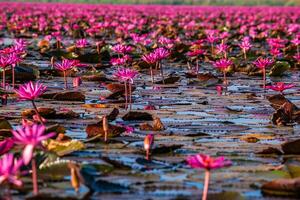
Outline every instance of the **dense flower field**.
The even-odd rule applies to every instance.
[[[0,68],[2,84],[0,90],[0,197],[4,199],[192,199],[196,198],[229,200],[248,199],[271,199],[278,196],[288,199],[294,199],[300,196],[300,125],[299,95],[300,39],[300,7],[207,7],[185,6],[123,6],[75,4],[27,3],[0,3]]]

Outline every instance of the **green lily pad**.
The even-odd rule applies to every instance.
[[[39,168],[38,173],[39,178],[43,179],[44,180],[58,181],[65,180],[63,179],[67,176],[70,176],[70,170],[68,167],[68,163],[73,161],[67,160],[63,160],[58,157],[54,157],[49,156],[51,157],[46,158]]]
[[[285,72],[291,68],[290,64],[288,62],[284,61],[277,61],[273,66],[270,71],[269,74],[269,76],[282,76],[284,72]]]

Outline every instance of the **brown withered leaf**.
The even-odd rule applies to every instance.
[[[152,131],[153,129],[153,127],[149,124],[145,122],[146,123],[141,123],[139,126],[140,130],[147,131]]]
[[[295,178],[293,179],[279,179],[272,181],[268,182],[264,184],[263,185],[261,189],[262,191],[265,195],[278,196],[299,196],[300,194],[300,178]]]
[[[165,128],[163,124],[160,119],[161,118],[155,117],[153,123],[153,130],[156,131],[160,131],[165,130]]]

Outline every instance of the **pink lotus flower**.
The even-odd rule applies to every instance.
[[[18,87],[20,88],[15,90],[15,91],[19,97],[20,100],[30,100],[30,101],[34,100],[44,93],[47,88],[47,87],[42,84],[38,82],[34,83],[30,81],[30,82],[27,83],[20,86]]]
[[[2,80],[3,78],[2,85],[2,86],[5,90],[6,80],[5,82],[6,77],[5,72],[7,67],[13,64],[13,61],[11,55],[10,57],[10,53],[9,55],[0,55],[0,68],[2,68]]]
[[[123,66],[125,65],[132,60],[129,56],[130,55],[124,55],[123,57],[117,58],[112,58],[111,61],[110,61],[113,66]]]
[[[222,71],[223,71],[224,80],[223,80],[225,87],[226,91],[227,89],[227,84],[228,86],[226,75],[226,70],[234,63],[230,60],[225,58],[223,59],[221,59],[215,62],[214,65],[214,66]]]
[[[131,46],[121,45],[123,44],[118,44],[114,46],[113,45],[112,49],[115,53],[122,54],[130,53],[132,50]]]
[[[250,38],[248,37],[244,37],[242,40],[242,41],[239,46],[244,50],[247,51],[252,47],[252,44],[250,42]]]
[[[56,63],[55,62],[54,67],[57,69],[61,71],[63,71],[64,77],[64,86],[66,90],[68,86],[67,83],[66,72],[71,69],[77,66],[80,66],[81,65],[79,61],[77,60],[73,60],[63,59],[62,62],[58,63]]]
[[[36,160],[33,156],[34,150],[37,148],[42,147],[42,141],[43,141],[52,137],[55,136],[55,133],[49,133],[45,134],[46,127],[43,125],[32,124],[34,125],[26,125],[12,132],[14,136],[15,140],[16,143],[25,146],[22,155],[24,163],[26,166],[31,160],[32,170],[32,174],[33,190],[35,195],[38,194],[37,172]]]
[[[61,71],[64,71],[72,69],[74,67],[78,66],[79,62],[80,61],[75,60],[63,59],[62,62],[58,63],[56,63],[55,62],[54,67],[57,69]]]
[[[154,53],[158,60],[162,60],[166,58],[170,55],[170,51],[166,49],[161,47],[162,48],[159,48],[155,49],[153,53]]]
[[[273,60],[267,58],[263,58],[261,57],[259,58],[255,61],[252,63],[255,64],[258,68],[263,69],[264,69],[273,63]]]
[[[154,53],[154,54],[157,59],[157,63],[158,63],[157,67],[160,68],[161,76],[162,77],[163,85],[165,83],[164,78],[163,67],[161,61],[169,56],[170,56],[170,51],[164,48],[158,48],[156,49],[155,49],[153,53]]]
[[[154,84],[154,80],[153,69],[152,65],[158,62],[159,60],[156,55],[155,53],[149,53],[151,54],[144,55],[142,56],[142,60],[143,60],[149,64],[150,66],[150,74],[152,82],[152,84]]]
[[[227,59],[221,59],[217,61],[214,63],[214,65],[215,67],[221,70],[227,70],[233,63],[231,60]]]
[[[84,48],[88,45],[88,41],[84,38],[85,39],[80,39],[76,41],[76,44],[75,44],[77,48]]]
[[[31,160],[33,156],[33,152],[35,148],[43,146],[42,145],[42,141],[52,137],[56,134],[55,133],[51,133],[45,134],[46,127],[43,125],[39,125],[35,124],[31,126],[29,125],[20,128],[12,132],[14,136],[15,140],[17,144],[25,145],[25,147],[23,152],[23,156],[24,164],[28,164]]]
[[[80,86],[82,84],[82,80],[81,77],[74,77],[73,80],[73,87],[75,87],[75,88]]]
[[[0,142],[0,155],[2,155],[6,153],[11,149],[13,148],[14,144],[14,140],[10,138],[8,138]]]
[[[0,159],[0,184],[6,183],[13,184],[17,186],[22,186],[22,182],[23,181],[19,180],[19,175],[20,169],[23,164],[23,160],[21,159],[19,160],[15,158],[13,154],[4,154]]]
[[[30,81],[30,82],[27,83],[20,86],[18,87],[20,88],[15,90],[15,91],[17,95],[18,95],[20,100],[28,100],[32,102],[32,105],[41,123],[43,123],[43,119],[40,115],[36,106],[34,100],[44,93],[47,87],[42,84],[41,84],[38,82],[34,83]]]
[[[133,80],[138,74],[139,73],[135,70],[134,70],[127,68],[120,68],[114,73],[114,77],[116,77],[119,81],[123,82],[127,82],[128,81],[132,84],[133,84]]]
[[[266,82],[266,67],[267,67],[273,63],[274,62],[270,59],[266,58],[259,57],[261,58],[259,58],[255,61],[253,62],[258,68],[262,69],[263,77],[263,87],[265,90],[266,86],[265,88]]]
[[[143,60],[149,64],[153,64],[157,62],[158,60],[155,54],[153,53],[149,53],[151,54],[144,55],[142,56],[142,60]]]
[[[187,159],[187,163],[193,168],[200,168],[205,169],[205,176],[204,187],[203,191],[202,200],[206,200],[207,199],[208,191],[210,176],[210,172],[212,169],[216,169],[224,167],[231,166],[232,162],[228,160],[223,157],[213,158],[207,155],[201,154],[196,154],[198,155],[188,156]]]
[[[246,53],[252,46],[252,44],[250,42],[250,38],[248,37],[244,37],[242,40],[241,44],[238,46],[240,46],[242,50],[244,55],[244,58],[246,61],[247,57]]]
[[[114,73],[114,77],[116,77],[120,82],[124,82],[125,92],[125,109],[127,109],[127,106],[129,102],[130,108],[131,111],[132,103],[132,86],[134,78],[138,75],[138,72],[134,70],[127,68],[120,68]],[[129,101],[128,98],[128,92],[129,94]],[[128,87],[127,85],[128,82]]]
[[[232,165],[231,164],[231,162],[223,157],[213,158],[207,155],[201,154],[196,154],[198,155],[190,156],[187,159],[188,164],[193,168],[202,168],[208,170],[220,168],[228,166]]]
[[[217,85],[216,88],[218,95],[222,95],[222,93],[223,87],[221,85]]]
[[[190,51],[186,53],[187,56],[192,57],[197,57],[204,54],[206,52],[204,50],[200,49],[195,49],[197,50]]]
[[[229,47],[229,46],[223,43],[222,43],[216,46],[216,48],[217,51],[215,52],[218,54],[224,54],[224,57],[227,58],[227,51]]]
[[[280,91],[278,92],[283,93],[283,91],[294,87],[296,86],[293,84],[286,84],[283,82],[278,82],[274,85],[268,86],[266,86],[267,89],[271,89],[275,91]]]

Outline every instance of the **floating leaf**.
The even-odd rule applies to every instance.
[[[82,107],[87,108],[108,108],[108,105],[104,104],[83,104]]]
[[[289,63],[285,61],[277,61],[270,70],[269,75],[272,76],[282,76],[284,72],[290,69],[291,67]]]
[[[65,141],[58,141],[50,139],[44,144],[48,150],[54,152],[59,156],[63,156],[71,153],[77,151],[81,150],[85,148],[85,146],[82,142],[77,140]]]

